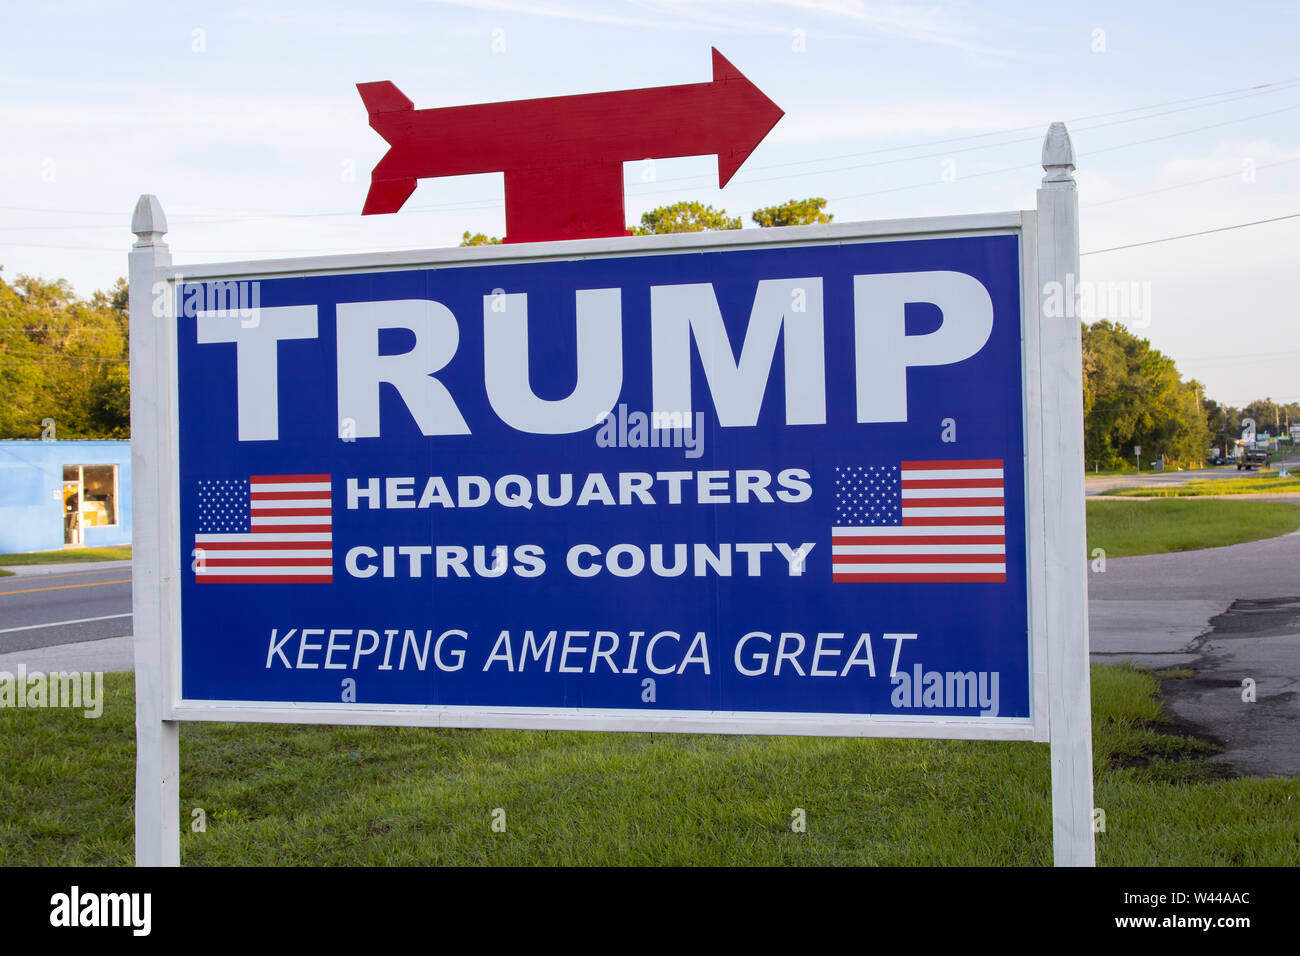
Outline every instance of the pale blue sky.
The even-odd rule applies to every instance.
[[[716,160],[700,157],[627,165],[628,222],[651,206],[698,198],[739,214],[793,197],[826,196],[838,220],[908,217],[1032,207],[1041,134],[1052,119],[1069,121],[1078,157],[1084,251],[1300,212],[1300,6],[1293,3],[908,4],[839,0],[649,0],[599,3],[582,0],[408,1],[375,12],[342,3],[45,3],[9,7],[0,39],[0,261],[10,282],[20,273],[65,277],[84,295],[124,274],[130,210],[141,192],[158,194],[170,218],[176,262],[450,245],[467,229],[500,235],[504,223],[500,175],[423,181],[400,214],[360,218],[370,169],[386,147],[367,125],[354,83],[392,79],[420,108],[708,80],[714,45],[787,113],[725,190],[716,190]],[[1293,289],[1300,218],[1254,228],[1086,257],[1084,280],[1150,283],[1150,313],[1131,322],[1220,400],[1300,399],[1300,318]]]

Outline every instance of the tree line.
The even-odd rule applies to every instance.
[[[643,214],[639,225],[628,229],[629,235],[644,235],[742,229],[742,218],[729,216],[726,211],[694,201],[682,201],[674,204],[659,207]],[[831,223],[834,215],[824,211],[828,200],[818,197],[801,199],[793,199],[781,204],[755,210],[751,215],[752,222],[761,227],[773,227]],[[460,246],[478,246],[502,243],[502,239],[484,234],[464,231]]]
[[[20,276],[11,284],[0,276],[0,438],[36,438],[52,435],[46,422],[54,420],[53,438],[129,438],[127,281],[118,279],[112,290],[79,300],[65,281]],[[1285,433],[1289,423],[1300,423],[1300,403],[1280,404],[1265,398],[1238,409],[1207,398],[1199,381],[1183,379],[1173,360],[1115,321],[1100,320],[1082,328],[1086,463],[1089,468],[1115,469],[1134,466],[1134,447],[1142,448],[1143,467],[1162,455],[1168,468],[1202,463],[1212,445],[1222,449],[1241,434],[1246,419],[1253,419],[1259,432]],[[740,229],[742,218],[698,202],[684,201],[647,211],[628,233],[638,235]],[[753,211],[750,219],[761,228],[832,222],[824,197],[793,200]],[[465,231],[461,246],[500,244],[500,238]]]
[[[129,360],[126,280],[119,278],[110,292],[97,291],[88,299],[78,298],[65,280],[48,281],[20,274],[11,285],[0,273],[0,438],[39,438],[120,439],[129,437]]]
[[[1258,432],[1286,435],[1290,423],[1300,423],[1300,403],[1281,404],[1264,397],[1238,409],[1205,397],[1202,383],[1181,377],[1172,358],[1151,347],[1149,342],[1111,320],[1102,320],[1082,326],[1086,465],[1107,470],[1136,467],[1135,448],[1140,448],[1143,469],[1162,456],[1167,467],[1188,467],[1203,462],[1211,447],[1219,447],[1221,454],[1231,449],[1233,440],[1242,437],[1246,419],[1254,420]]]

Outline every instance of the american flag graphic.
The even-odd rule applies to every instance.
[[[1000,458],[938,461],[905,461],[898,465],[845,465],[836,469],[836,515],[832,535],[832,581],[838,582],[1004,582],[1006,578],[1004,471]]]
[[[332,512],[330,475],[258,475],[247,479],[219,479],[198,481],[198,530],[195,536],[195,573],[197,582],[220,583],[263,583],[332,582]]]

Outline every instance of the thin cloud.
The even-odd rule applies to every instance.
[[[525,0],[428,0],[431,4],[462,7],[478,11],[487,10],[551,18],[593,24],[684,30],[707,30],[707,25],[700,23],[676,22],[638,17],[632,17],[547,2],[529,2]]]
[[[858,0],[637,0],[629,5],[646,12],[646,16],[634,16],[544,0],[427,0],[436,4],[537,16],[584,23],[698,32],[725,28],[739,32],[789,34],[793,28],[804,28],[804,24],[790,21],[791,14],[821,22],[827,29],[807,32],[843,38],[846,22],[868,28],[868,33],[853,34],[859,39],[874,33],[925,44],[956,48],[972,55],[1002,59],[1021,57],[1018,53],[986,43],[981,31],[969,23],[958,7],[940,4],[915,4]],[[755,12],[764,8],[777,14],[781,22],[757,19]],[[729,15],[724,11],[745,11],[745,15]]]
[[[884,106],[865,111],[857,110],[834,114],[788,116],[770,135],[770,141],[780,143],[807,143],[847,141],[898,136],[926,137],[947,134],[967,134],[994,133],[1035,125],[1040,118],[1017,112],[992,110],[985,105],[970,103],[949,103],[945,104],[911,104]]]
[[[400,36],[410,27],[393,14],[375,10],[371,7],[350,9],[315,6],[308,8],[289,8],[272,11],[240,7],[231,12],[233,17],[262,27],[287,28],[297,31],[312,32],[319,35],[350,38]]]

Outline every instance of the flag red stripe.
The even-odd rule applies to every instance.
[[[298,567],[313,567],[332,566],[332,558],[305,558],[277,557],[275,558],[241,558],[237,559],[225,558],[206,558],[203,564],[209,567],[236,567],[245,566],[252,567],[256,566],[275,567],[280,566],[290,569]]]
[[[985,459],[983,460],[951,460],[929,461],[901,461],[901,468],[905,471],[910,469],[915,470],[990,469],[1003,467],[1003,459]]]
[[[332,583],[332,576],[314,575],[293,575],[275,576],[263,575],[247,576],[225,575],[204,575],[199,572],[196,576],[196,581],[202,583]]]
[[[268,508],[258,507],[253,509],[253,514],[259,517],[296,516],[330,515],[331,509],[328,504],[324,507],[318,508]]]
[[[906,509],[940,507],[985,507],[1002,506],[1004,502],[1004,497],[962,498],[902,498],[902,507]]]
[[[1003,479],[995,478],[987,478],[923,479],[903,477],[901,483],[903,489],[961,488],[990,488],[999,489],[1003,488]]]
[[[956,517],[928,516],[921,517],[903,517],[903,526],[973,526],[1000,526],[1004,524],[1004,518],[1000,516],[960,516]]]
[[[1005,535],[935,535],[931,536],[898,534],[886,536],[835,536],[832,540],[832,550],[842,545],[871,545],[875,544],[888,545],[920,545],[927,544],[940,545],[963,544],[1005,544]]]
[[[252,501],[267,500],[313,500],[317,499],[329,501],[332,492],[326,491],[295,491],[251,492]]]
[[[275,475],[251,476],[250,483],[267,484],[286,483],[324,482],[330,480],[330,476],[326,474],[317,474],[313,475]]]
[[[846,583],[859,582],[899,583],[920,582],[1006,582],[1005,574],[956,573],[900,574],[846,573],[833,575],[833,581]]]
[[[329,549],[332,543],[328,541],[287,542],[273,541],[256,541],[204,543],[196,541],[196,548],[200,550],[244,550],[263,549],[308,550]]]
[[[332,531],[330,524],[323,525],[256,525],[252,527],[252,533],[259,534],[276,533],[291,533],[328,532]],[[319,542],[317,546],[328,546],[329,542]]]

